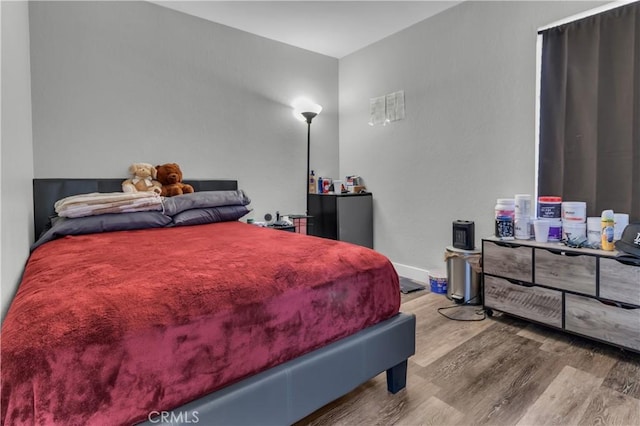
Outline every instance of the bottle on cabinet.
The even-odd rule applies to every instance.
[[[602,250],[610,251],[614,251],[614,214],[613,210],[603,210],[601,216],[601,246]]]
[[[314,171],[312,169],[309,176],[309,185],[308,192],[312,194],[318,193],[317,192],[317,182]]]
[[[500,239],[505,240],[514,240],[514,229],[515,207],[515,199],[498,199],[495,208],[495,236]]]

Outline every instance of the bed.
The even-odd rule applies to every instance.
[[[247,425],[291,424],[386,370],[388,390],[394,394],[406,386],[407,359],[415,352],[415,316],[400,313],[398,277],[388,259],[371,250],[345,243],[249,225],[229,219],[175,227],[173,222],[151,228],[81,234],[54,239],[35,248],[26,266],[23,280],[2,326],[2,424],[120,424],[147,423]],[[119,191],[120,179],[35,179],[34,184],[34,212],[36,236],[43,231],[56,201],[74,194]],[[188,181],[200,194],[237,192],[237,181]]]

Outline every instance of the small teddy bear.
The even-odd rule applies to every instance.
[[[194,189],[191,185],[182,183],[183,176],[179,165],[175,163],[168,163],[166,164],[156,166],[158,180],[162,185],[162,190],[161,195],[168,197],[189,193],[193,193]]]
[[[156,180],[157,172],[155,167],[148,163],[133,163],[129,168],[129,173],[134,176],[122,182],[122,188],[123,192],[153,192],[159,194],[162,192],[162,184]]]

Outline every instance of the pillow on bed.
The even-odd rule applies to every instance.
[[[242,190],[228,190],[226,191],[204,191],[163,198],[164,213],[169,216],[173,216],[179,213],[187,210],[225,206],[245,206],[249,204],[250,200]]]
[[[173,216],[173,222],[175,226],[197,225],[211,223],[231,221],[237,220],[248,213],[250,211],[246,206],[240,205],[235,205],[231,206],[225,206],[187,210]]]
[[[55,217],[51,219],[51,227],[45,232],[40,237],[31,247],[32,250],[49,241],[69,235],[77,235],[125,230],[141,229],[163,227],[171,223],[171,218],[159,212],[132,212],[128,213],[107,214],[74,218]]]

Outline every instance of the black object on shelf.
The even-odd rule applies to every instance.
[[[284,224],[279,224],[275,223],[267,226],[270,228],[292,232],[295,232],[295,227],[294,225]]]
[[[459,220],[453,221],[453,247],[464,250],[474,250],[475,248],[474,221]]]

